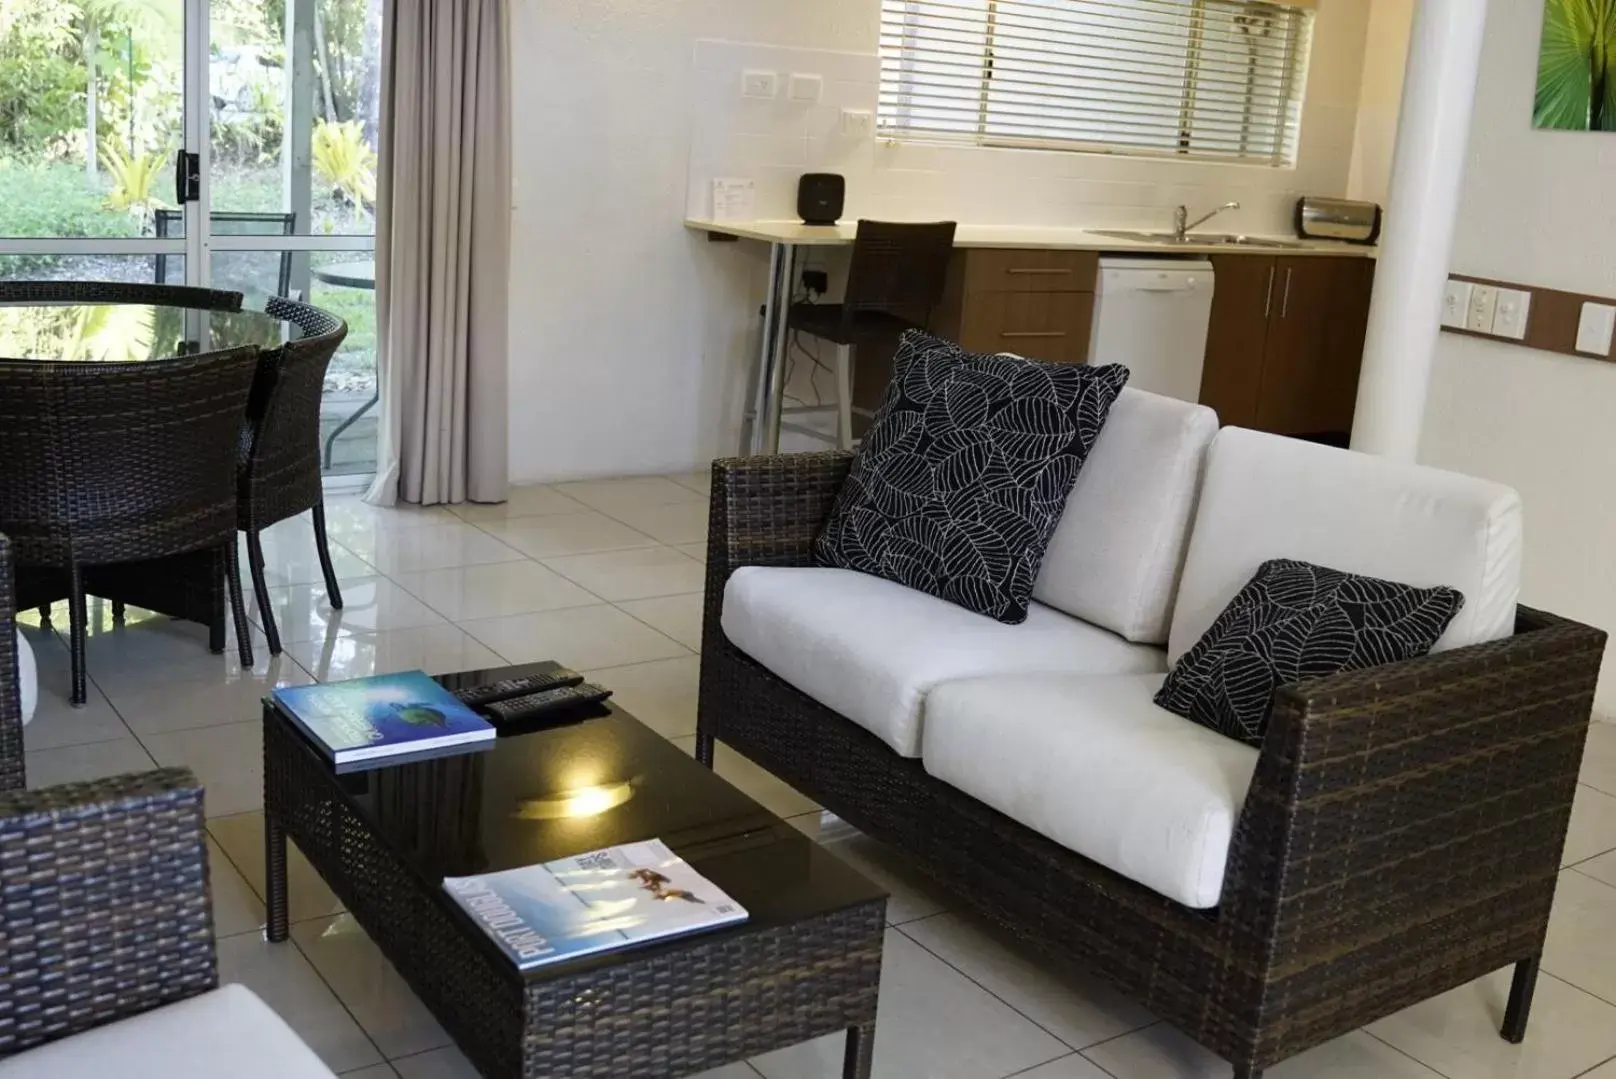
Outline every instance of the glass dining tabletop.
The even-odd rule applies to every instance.
[[[304,331],[295,324],[258,311],[227,312],[184,307],[140,304],[24,303],[0,302],[0,358],[46,361],[121,363],[141,362],[246,346],[273,348],[304,336]]]

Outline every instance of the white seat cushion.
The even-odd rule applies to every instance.
[[[1510,488],[1458,474],[1231,427],[1218,434],[1211,449],[1167,649],[1172,663],[1195,644],[1265,560],[1293,559],[1418,587],[1445,585],[1461,591],[1466,603],[1434,649],[1440,651],[1507,637],[1513,633],[1522,561],[1522,509],[1519,495]]]
[[[244,986],[232,985],[46,1045],[0,1062],[0,1079],[248,1079],[334,1079],[334,1075],[270,1007]]]
[[[36,661],[30,645],[20,631],[16,631],[16,641],[18,657],[18,672],[22,722],[26,725],[34,715],[37,706],[38,686]]]
[[[1067,508],[1046,553],[1033,595],[1037,600],[1136,642],[1165,644],[1206,452],[1218,429],[1218,417],[1210,408],[1127,388],[1120,394],[1067,502]]]
[[[1151,703],[1162,675],[1083,676],[1033,675],[950,682],[936,687],[928,698],[923,760],[927,772],[1063,846],[1177,902],[1200,910],[1218,905],[1230,843],[1259,757],[1257,750],[1168,713]]]
[[[994,674],[1046,671],[1121,673],[1166,670],[1163,650],[1135,644],[1034,602],[1025,624],[1007,625],[884,579],[842,569],[745,567],[736,571],[726,586],[721,626],[732,643],[786,682],[879,737],[904,757],[919,757],[923,700],[940,681]]]

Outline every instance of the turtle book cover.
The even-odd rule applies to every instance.
[[[616,846],[542,864],[476,876],[444,879],[444,888],[520,970],[737,923],[748,918],[747,911],[657,839]]]
[[[445,750],[452,747],[481,748],[477,743],[491,743],[496,729],[422,671],[412,671],[334,683],[275,689],[273,697],[278,705],[337,765]]]

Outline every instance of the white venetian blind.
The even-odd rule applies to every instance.
[[[882,0],[879,130],[886,137],[1196,157],[1284,165],[1295,163],[1313,20],[1312,0]]]

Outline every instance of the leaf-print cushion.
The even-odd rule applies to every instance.
[[[1290,559],[1265,562],[1195,645],[1179,661],[1154,699],[1158,706],[1247,744],[1261,746],[1270,720],[1274,691],[1281,685],[1413,659],[1428,654],[1464,605],[1464,596],[1450,587],[1421,588],[1333,570]]]
[[[1007,623],[1024,622],[1041,563],[1079,473],[1130,373],[1122,366],[1095,367],[1048,364],[1006,355],[977,355],[915,330],[900,340],[891,384],[815,547],[818,564],[878,575]]]

